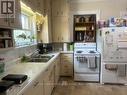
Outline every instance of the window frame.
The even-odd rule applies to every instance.
[[[14,45],[15,43],[15,47],[23,47],[37,44],[37,38],[36,40],[37,36],[36,26],[35,13],[32,11],[30,11],[25,9],[21,7],[22,8],[21,11],[21,16],[23,15],[27,17],[28,17],[28,28],[22,26],[22,29],[19,31],[23,31],[20,33],[30,32],[27,34],[30,34],[25,36],[27,36],[27,38],[26,42],[24,41],[23,45],[21,41],[21,43],[20,42],[17,41],[17,43],[20,43],[20,44],[16,44],[16,38],[17,39],[19,38],[15,37],[14,39],[15,41]],[[31,41],[29,43],[27,42],[28,40],[29,39]],[[23,24],[23,21],[20,22]],[[30,36],[30,39],[28,37],[29,36]],[[14,32],[16,31],[15,29]],[[22,21],[22,17],[21,18]]]

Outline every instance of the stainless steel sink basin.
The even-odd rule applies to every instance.
[[[55,55],[42,55],[38,54],[38,55],[33,56],[27,61],[30,62],[47,62]]]

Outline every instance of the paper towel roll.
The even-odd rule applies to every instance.
[[[63,46],[63,50],[66,51],[67,51],[67,43],[64,43]]]

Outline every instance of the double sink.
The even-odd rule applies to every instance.
[[[47,62],[53,57],[55,56],[53,55],[47,55],[37,54],[35,55],[30,57],[28,61],[29,62]]]

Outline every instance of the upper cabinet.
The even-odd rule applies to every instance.
[[[40,14],[44,14],[44,0],[33,0],[36,1],[36,11],[40,13]]]
[[[44,0],[20,0],[34,11],[39,12],[41,14],[45,13],[44,12]]]
[[[43,18],[43,22],[41,26],[43,27],[39,30],[41,31],[38,31],[38,42],[49,43],[53,42],[52,41],[52,37],[51,30],[52,32],[51,25],[51,0],[46,0],[42,3],[44,3],[44,12],[43,16],[44,14]]]
[[[69,18],[67,17],[54,17],[52,21],[53,21],[52,29],[53,31],[53,36],[52,34],[53,38],[53,42],[70,42],[70,38],[69,29]]]
[[[47,43],[51,43],[52,41],[51,30],[50,26],[51,27],[50,23],[51,25],[50,20],[50,19],[48,15],[47,14],[44,18],[43,16],[43,23],[39,25],[41,25],[39,30],[37,32],[37,36],[38,42]]]
[[[0,18],[0,28],[17,28],[21,29],[22,25],[21,24],[21,11],[20,0],[15,0],[15,11],[14,15],[16,16],[12,17],[11,18],[10,14],[8,14],[4,15],[4,18]]]
[[[53,0],[52,3],[52,15],[55,16],[68,16],[69,12],[69,1],[67,0]]]
[[[19,6],[21,6],[19,1],[21,0],[15,0],[15,18],[9,18],[9,26],[15,28],[22,29],[21,15],[21,7]]]
[[[69,1],[67,0],[56,0],[52,1],[52,27],[53,33],[52,38],[53,36],[53,42],[68,42],[72,41],[70,39],[70,30],[69,25],[70,27],[69,22]]]
[[[44,3],[44,17],[46,15],[50,15],[51,17],[51,0],[45,0]]]

